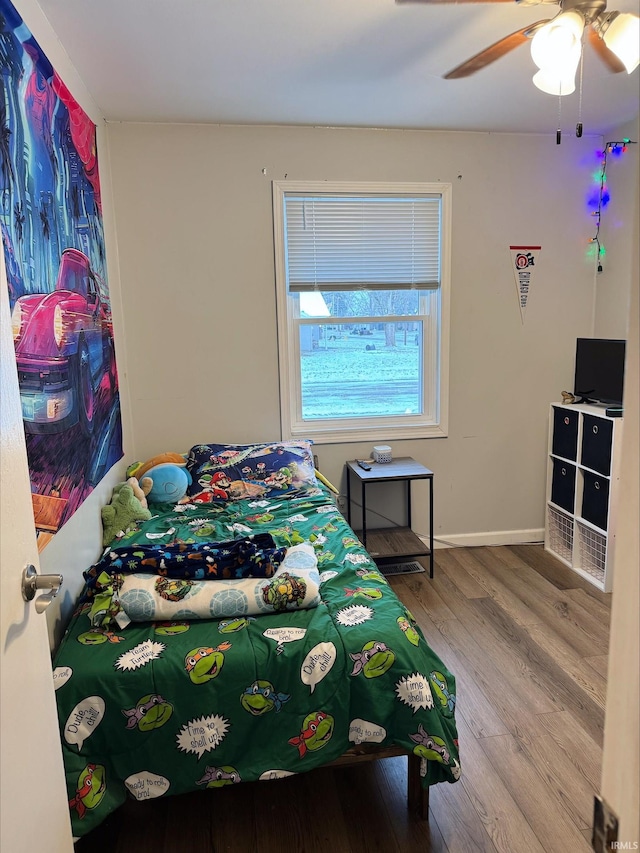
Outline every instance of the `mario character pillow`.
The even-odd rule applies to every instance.
[[[207,444],[193,446],[188,454],[187,469],[194,480],[187,490],[190,500],[195,503],[209,503],[268,497],[288,496],[318,488],[310,441],[284,441],[279,443],[246,445]]]

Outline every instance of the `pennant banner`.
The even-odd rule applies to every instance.
[[[510,246],[512,268],[513,268],[518,295],[522,322],[524,323],[525,313],[534,271],[541,251],[541,246]]]

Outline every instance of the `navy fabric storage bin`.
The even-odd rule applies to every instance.
[[[579,411],[564,408],[554,407],[554,416],[552,451],[554,455],[562,456],[567,459],[577,460]]]
[[[610,475],[612,446],[613,422],[604,418],[591,416],[584,414],[581,456],[581,464],[607,476]]]
[[[551,501],[564,509],[568,512],[573,514],[574,510],[576,467],[560,460],[553,459],[553,468],[551,494]]]
[[[606,531],[608,519],[609,481],[606,477],[596,475],[590,472],[583,471],[584,485],[582,504],[582,517],[599,528]]]

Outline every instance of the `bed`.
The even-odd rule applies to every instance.
[[[409,794],[414,804],[426,801],[418,794],[438,782],[454,782],[461,776],[455,714],[455,678],[427,644],[413,616],[399,600],[338,509],[329,490],[315,477],[309,443],[301,442],[254,445],[196,445],[187,459],[192,484],[183,503],[150,504],[151,518],[109,544],[100,560],[85,572],[86,584],[52,664],[73,834],[79,838],[95,828],[128,797],[143,800],[258,780],[272,780],[354,758],[405,753],[410,756]]]

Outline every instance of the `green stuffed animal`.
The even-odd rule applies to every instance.
[[[134,489],[129,482],[119,484],[114,487],[112,498],[110,503],[101,509],[103,528],[103,545],[107,546],[116,536],[125,534],[137,522],[151,519],[151,512],[143,506],[138,497],[134,493]]]

